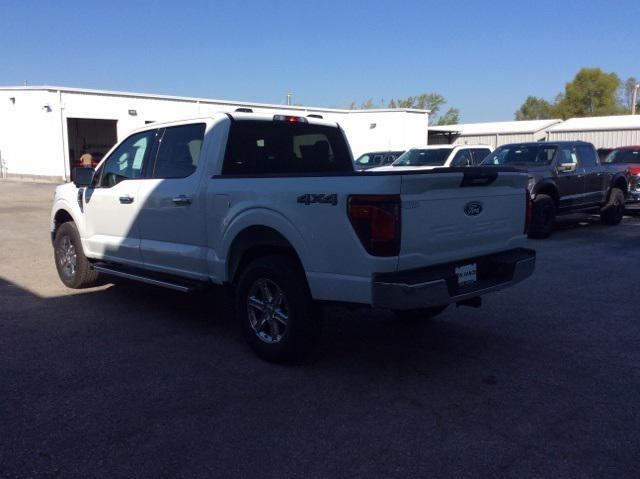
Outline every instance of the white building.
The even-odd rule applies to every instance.
[[[29,87],[0,87],[0,160],[9,177],[26,177],[57,181],[69,179],[72,167],[83,153],[88,152],[99,158],[130,131],[151,122],[200,117],[217,112],[231,112],[241,108],[263,113],[279,113],[299,115],[319,115],[326,119],[338,122],[345,131],[355,157],[368,151],[381,150],[399,150],[427,144],[428,111],[408,109],[366,110],[350,110],[276,105],[169,96],[45,86]]]
[[[464,124],[441,126],[429,126],[428,140],[430,144],[484,144],[495,148],[504,144],[538,141],[545,139],[547,129],[563,121],[559,119],[552,119],[548,120],[514,121]]]
[[[640,145],[640,115],[623,115],[619,116],[590,117],[586,118],[573,118],[548,128],[546,138],[550,141],[573,140],[581,140],[593,143],[596,148],[614,148],[620,146]]]

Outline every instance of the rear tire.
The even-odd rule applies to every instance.
[[[56,231],[54,242],[54,256],[58,274],[62,282],[69,288],[78,289],[90,287],[94,285],[98,277],[98,273],[92,270],[89,262],[84,254],[78,230],[73,222],[65,222]]]
[[[600,213],[601,223],[609,225],[616,225],[620,223],[624,215],[625,203],[625,196],[622,190],[618,188],[612,188],[609,197],[607,204],[603,207]]]
[[[285,256],[267,256],[253,261],[243,270],[235,288],[236,311],[245,339],[256,354],[267,361],[283,363],[300,360],[312,350],[319,336],[320,328],[320,316],[311,296],[304,273],[293,260]]]
[[[556,209],[555,202],[551,196],[539,193],[533,201],[532,221],[530,226],[529,237],[541,239],[548,238],[551,234],[555,225]]]
[[[408,321],[429,320],[443,312],[448,306],[448,305],[437,306],[426,308],[407,310],[398,310],[394,311],[397,317],[403,320]]]

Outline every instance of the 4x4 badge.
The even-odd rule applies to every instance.
[[[473,201],[468,203],[467,203],[464,208],[464,213],[468,216],[475,216],[479,215],[482,211],[483,208],[481,203],[477,201]]]
[[[338,197],[335,193],[333,194],[304,194],[297,197],[297,203],[301,203],[307,205],[307,206],[314,203],[323,204],[330,204],[334,206],[338,204]]]

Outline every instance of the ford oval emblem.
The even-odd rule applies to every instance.
[[[481,203],[477,201],[473,201],[468,203],[467,203],[464,208],[464,213],[468,216],[475,216],[479,215],[482,211],[483,208]]]

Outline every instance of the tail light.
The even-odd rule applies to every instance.
[[[306,118],[302,117],[287,115],[274,115],[273,120],[276,121],[283,121],[289,123],[306,123],[308,122]]]
[[[531,197],[528,188],[525,188],[525,198],[526,204],[525,217],[524,234],[527,234],[532,220],[533,207]]]
[[[401,227],[401,203],[399,195],[353,195],[348,198],[348,216],[353,227],[362,244],[368,253],[374,256],[397,256],[400,251]]]
[[[630,175],[640,175],[640,167],[630,167],[629,170]]]

